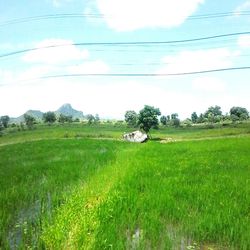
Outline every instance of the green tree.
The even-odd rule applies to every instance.
[[[43,118],[44,122],[49,124],[50,125],[56,121],[56,116],[54,112],[48,111],[50,112],[47,112],[43,114]]]
[[[34,127],[35,119],[34,117],[28,114],[24,114],[24,117],[25,123],[28,128],[28,129],[32,129]]]
[[[139,112],[138,119],[138,124],[142,130],[143,129],[148,135],[151,128],[158,128],[159,123],[158,118],[161,114],[159,108],[154,108],[153,106],[145,105],[143,109]]]
[[[161,121],[162,125],[166,125],[167,123],[167,117],[165,116],[161,116],[160,119],[160,123]]]
[[[211,114],[216,117],[217,116],[222,116],[222,114],[221,107],[216,105],[217,106],[212,106],[208,108],[208,110],[204,113],[204,117],[207,118],[209,118],[209,113],[211,116]]]
[[[173,120],[177,118],[178,118],[178,114],[177,113],[173,113],[172,115],[171,113],[171,120]]]
[[[92,114],[88,114],[86,117],[88,121],[89,126],[90,125],[94,123],[95,122],[95,118]]]
[[[233,121],[240,120],[247,120],[249,118],[249,114],[246,108],[240,107],[232,107],[230,110],[230,114],[231,118]]]
[[[96,114],[94,118],[95,118],[95,121],[93,121],[97,124],[100,123],[100,118],[98,114]]]
[[[178,118],[178,114],[177,113],[173,113],[172,115],[171,113],[171,118],[170,123],[171,125],[176,127],[180,126],[180,119]]]
[[[197,121],[197,123],[204,123],[205,121],[204,115],[201,113],[198,118]]]
[[[0,136],[2,136],[4,127],[1,121],[0,122]]]
[[[212,106],[208,108],[208,109],[204,114],[204,118],[208,119],[208,121],[212,123],[219,122],[223,119],[221,108],[222,107],[215,105],[217,106]]]
[[[6,116],[1,116],[0,120],[4,128],[7,128],[8,126],[9,121],[10,119],[8,115],[4,115]]]
[[[136,112],[132,110],[128,110],[130,111],[126,111],[125,116],[125,120],[128,126],[135,127],[137,126],[138,120],[138,116]]]
[[[66,116],[61,113],[59,116],[58,121],[59,123],[63,123],[66,122]]]
[[[191,119],[193,123],[197,123],[198,119],[198,116],[196,112],[193,112],[191,115]]]

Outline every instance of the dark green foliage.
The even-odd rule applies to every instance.
[[[4,115],[6,116],[1,116],[0,120],[4,128],[7,128],[8,126],[9,121],[10,119],[8,115]]]
[[[69,122],[69,123],[73,122],[72,116],[68,115],[66,115],[60,114],[58,120],[60,123]]]
[[[127,111],[126,110],[125,116],[125,120],[128,126],[135,127],[137,126],[138,119],[138,115],[135,111],[131,110]]]
[[[232,107],[230,110],[230,114],[232,121],[243,120],[247,120],[249,118],[249,114],[246,108],[240,107]]]
[[[88,114],[86,117],[88,121],[89,126],[90,125],[95,123],[95,118],[92,114]]]
[[[165,116],[161,116],[160,119],[160,123],[161,121],[162,125],[166,125],[167,123],[167,117]]]
[[[204,113],[204,117],[209,119],[209,117],[215,117],[222,116],[222,114],[221,107],[216,105],[217,106],[212,106],[208,108],[208,110]]]
[[[172,115],[171,113],[171,120],[173,120],[177,118],[178,118],[178,114],[177,113],[173,113]]]
[[[204,123],[205,122],[205,118],[203,114],[201,113],[198,118],[197,121],[197,123]]]
[[[56,120],[56,116],[54,112],[49,111],[49,112],[44,113],[43,115],[43,119],[45,123],[51,124],[55,122]]]
[[[145,105],[144,107],[139,113],[138,119],[138,123],[141,129],[142,129],[147,133],[149,133],[150,129],[153,128],[158,128],[159,123],[158,118],[161,114],[159,108],[154,108],[153,106]]]
[[[176,118],[171,121],[173,126],[178,127],[180,126],[180,119],[178,118]]]
[[[32,129],[34,127],[35,119],[34,117],[28,114],[24,114],[24,118],[26,125],[28,128],[28,129]]]
[[[2,136],[3,132],[2,132],[4,128],[1,121],[0,122],[0,136]]]
[[[196,112],[193,112],[191,115],[191,119],[193,123],[197,123],[198,121],[198,116]]]

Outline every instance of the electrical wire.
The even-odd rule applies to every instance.
[[[109,16],[97,13],[88,14],[74,13],[63,13],[61,14],[51,14],[34,16],[26,17],[15,19],[11,19],[0,23],[0,27],[16,24],[28,22],[45,20],[52,19],[60,19],[81,18],[85,18],[102,19],[107,18],[112,16]],[[204,14],[198,15],[194,15],[187,18],[187,20],[193,21],[192,20],[210,19],[226,17],[239,16],[248,16],[250,15],[250,11],[240,11],[232,12],[228,11],[230,12],[221,12]]]
[[[10,56],[24,53],[38,50],[45,49],[61,47],[72,46],[72,45],[77,46],[130,46],[153,46],[158,45],[179,44],[183,44],[187,43],[198,42],[207,40],[211,40],[226,37],[231,37],[243,35],[250,35],[250,31],[244,31],[246,32],[242,32],[223,34],[218,35],[203,37],[195,38],[180,40],[158,41],[145,41],[123,42],[81,42],[69,44],[64,44],[52,45],[40,47],[31,48],[20,50],[15,51],[3,54],[0,55],[0,58],[2,58]]]
[[[75,77],[86,77],[90,76],[111,77],[155,77],[174,76],[193,75],[200,74],[218,72],[228,71],[245,70],[250,70],[250,66],[242,66],[244,67],[239,67],[223,68],[207,70],[188,72],[166,73],[107,73],[101,74],[103,73],[97,74],[88,74],[90,73],[82,74],[62,74],[45,76],[33,79],[34,80],[44,79],[55,78]]]

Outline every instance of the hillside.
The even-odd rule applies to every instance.
[[[73,119],[77,119],[76,118],[80,119],[80,120],[84,118],[83,112],[81,111],[75,110],[77,109],[72,108],[71,104],[65,104],[63,105],[55,111],[54,111],[58,117],[61,113],[62,114],[66,116],[72,116]],[[37,121],[38,121],[42,120],[43,116],[44,113],[39,110],[29,110],[25,112],[25,113],[18,117],[14,118],[10,118],[10,122],[13,123],[17,123],[24,122],[24,115],[27,114],[34,117]]]
[[[16,118],[12,118],[9,120],[13,123],[17,123],[24,122],[24,115],[27,114],[34,117],[37,121],[42,120],[43,114],[44,113],[38,110],[29,110],[27,111],[22,115]]]
[[[67,104],[69,103],[62,105],[59,109],[54,112],[59,115],[62,114],[68,116],[72,116],[74,120],[75,119],[77,118],[79,119],[83,119],[84,117],[83,112],[81,111],[76,110],[72,108],[71,104]]]

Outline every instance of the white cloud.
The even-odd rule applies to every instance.
[[[198,6],[204,2],[204,0],[160,0],[97,0],[97,6],[99,10],[104,16],[104,18],[110,28],[114,29],[118,31],[130,31],[143,28],[149,28],[164,27],[168,28],[175,27],[180,25],[191,15],[197,10]]]
[[[226,91],[226,83],[220,79],[218,78],[207,76],[203,76],[205,77],[199,77],[194,79],[192,83],[192,86],[194,90],[202,91],[207,92],[218,93],[222,93]]]
[[[89,61],[82,64],[78,65],[71,66],[67,68],[67,72],[71,74],[104,74],[108,72],[109,71],[109,67],[107,64],[100,60],[95,60],[97,61]]]
[[[187,72],[194,72],[215,69],[231,67],[233,63],[232,59],[240,53],[236,51],[233,52],[225,48],[220,48],[216,49],[203,50],[187,51],[182,51],[176,55],[164,57],[162,61],[167,65],[163,67],[156,73],[163,74],[171,74]]]
[[[240,12],[250,10],[250,0],[246,0],[246,1],[237,7],[234,12],[236,16],[240,14]]]
[[[243,35],[239,37],[238,40],[238,45],[242,48],[250,48],[250,35]]]
[[[47,39],[40,42],[35,46],[38,49],[26,53],[22,58],[25,62],[39,63],[52,64],[58,64],[68,62],[68,61],[79,60],[87,59],[89,55],[89,51],[84,49],[82,50],[75,46],[71,40],[57,39]],[[48,47],[50,48],[45,48]]]

